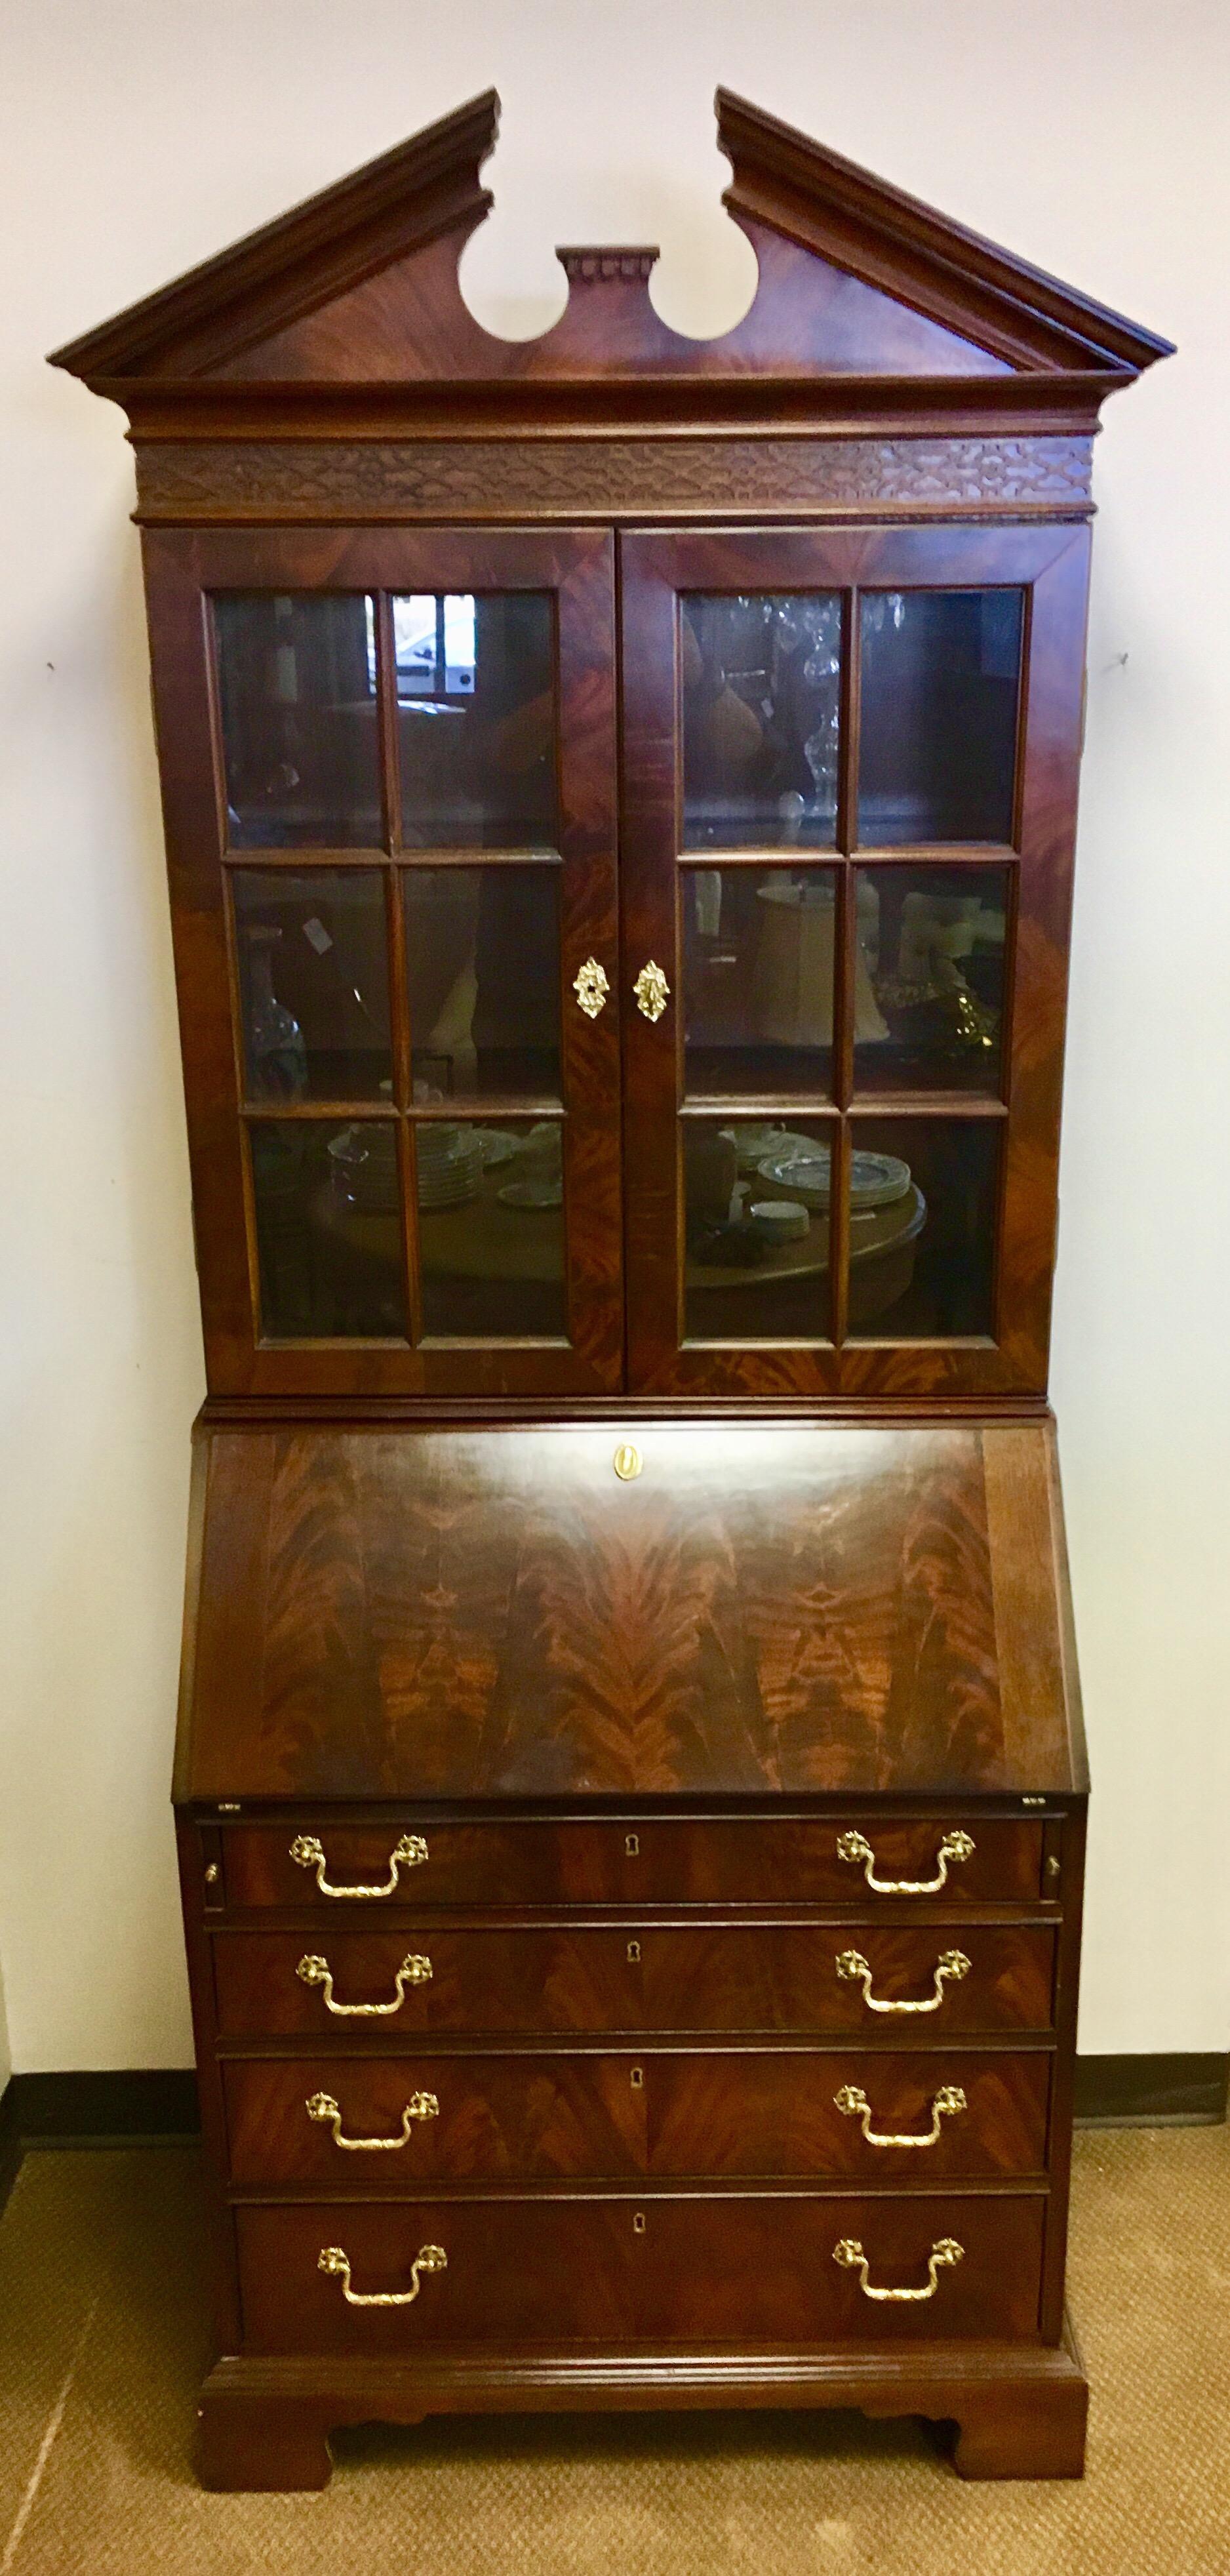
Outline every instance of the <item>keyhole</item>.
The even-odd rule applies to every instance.
[[[643,2068],[635,2065],[630,2071],[630,2084],[632,2089],[642,2089],[644,2084]]]
[[[634,1939],[628,1942],[626,1955],[629,1962],[635,1964],[640,1962],[641,1956],[640,1942]]]
[[[640,1848],[638,1835],[634,1832],[626,1834],[625,1843],[625,1852],[627,1857],[639,1857]]]
[[[639,2235],[644,2235],[646,2231],[646,2219],[643,2212],[635,2212],[633,2218],[633,2232]]]

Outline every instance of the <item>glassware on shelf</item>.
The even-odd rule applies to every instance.
[[[279,927],[252,924],[244,933],[248,969],[245,1014],[245,1050],[252,1094],[259,1098],[300,1099],[308,1089],[307,1053],[302,1030],[294,1015],[278,1000],[273,983],[274,960],[283,935]]]

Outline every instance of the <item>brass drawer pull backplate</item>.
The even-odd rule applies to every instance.
[[[397,1892],[399,1870],[425,1864],[429,1857],[427,1841],[419,1834],[406,1834],[401,1837],[390,1855],[388,1879],[380,1885],[334,1885],[326,1879],[326,1856],[318,1838],[312,1835],[298,1835],[290,1847],[289,1856],[298,1866],[314,1870],[318,1888],[326,1897],[353,1900],[388,1898]]]
[[[337,2246],[321,2248],[317,2269],[341,2280],[343,2295],[348,2304],[358,2307],[388,2308],[406,2306],[418,2298],[420,2286],[420,2275],[441,2272],[447,2268],[446,2250],[434,2243],[422,2246],[411,2264],[412,2285],[408,2290],[399,2292],[356,2293],[351,2286],[351,2264],[344,2250]]]
[[[870,2300],[884,2302],[920,2302],[928,2300],[937,2293],[939,2270],[955,2266],[964,2258],[964,2249],[956,2239],[943,2238],[933,2243],[928,2261],[929,2284],[923,2287],[874,2287],[869,2280],[869,2264],[861,2241],[843,2237],[834,2248],[833,2259],[841,2267],[858,2271],[860,2292]]]
[[[860,2117],[863,2137],[872,2148],[929,2148],[939,2142],[941,2118],[964,2113],[968,2108],[965,2092],[958,2086],[944,2086],[937,2091],[931,2102],[932,2125],[928,2133],[886,2134],[875,2132],[871,2126],[872,2110],[866,2094],[859,2086],[845,2085],[834,2096],[835,2107],[844,2115]]]
[[[408,1954],[403,1960],[395,1978],[395,1997],[388,2002],[349,2004],[336,2002],[333,1993],[333,1973],[327,1960],[320,1955],[306,1954],[297,1964],[296,1975],[308,1986],[322,1988],[326,2009],[336,2016],[359,2017],[387,2016],[396,2013],[404,2003],[407,1986],[423,1984],[430,1980],[433,1972],[430,1958],[421,1954]]]
[[[836,1847],[839,1858],[844,1862],[863,1865],[866,1884],[875,1893],[890,1896],[932,1895],[941,1891],[947,1883],[949,1862],[963,1863],[974,1854],[975,1842],[963,1829],[954,1829],[944,1834],[937,1855],[936,1874],[928,1880],[913,1881],[880,1879],[875,1876],[875,1853],[865,1837],[857,1830],[844,1831],[838,1838]]]
[[[316,2123],[326,2123],[331,2127],[335,2146],[348,2151],[396,2151],[405,2147],[409,2140],[413,2123],[439,2117],[439,2101],[433,2092],[415,2091],[403,2107],[401,2134],[391,2137],[349,2137],[342,2134],[340,2108],[334,2096],[324,2092],[317,2092],[307,2099],[305,2106],[309,2118]]]
[[[592,1020],[597,1018],[604,1006],[610,990],[608,979],[602,965],[591,955],[583,963],[573,981],[573,987],[580,1010]]]
[[[921,1999],[885,1999],[875,1997],[871,1991],[872,1970],[866,1958],[858,1950],[850,1949],[837,1955],[835,1962],[837,1974],[843,1981],[861,1983],[866,2006],[872,2011],[884,2014],[922,2014],[937,2011],[944,2000],[944,1986],[948,1981],[961,1982],[969,1972],[970,1962],[963,1952],[954,1948],[941,1954],[934,1971],[934,1989],[931,1996]]]

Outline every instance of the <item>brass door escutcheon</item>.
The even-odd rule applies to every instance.
[[[608,979],[601,964],[591,955],[578,970],[573,985],[579,1007],[591,1020],[596,1019],[604,1007],[610,989]]]
[[[622,1481],[633,1481],[641,1475],[643,1468],[643,1457],[634,1443],[626,1442],[619,1445],[614,1454],[613,1464],[616,1475]]]
[[[638,1009],[643,1017],[655,1024],[665,1010],[671,992],[664,971],[651,958],[641,970],[635,981],[633,989]]]

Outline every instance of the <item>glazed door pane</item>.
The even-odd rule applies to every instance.
[[[632,534],[622,540],[625,1045],[630,1381],[634,1391],[691,1394],[1003,1392],[1044,1388],[1053,1235],[1062,998],[1081,692],[1087,538],[1069,527]]]
[[[171,865],[176,885],[197,1229],[211,1387],[218,1391],[567,1393],[615,1389],[622,1373],[620,1178],[615,862],[613,542],[606,532],[158,532],[147,547]]]

